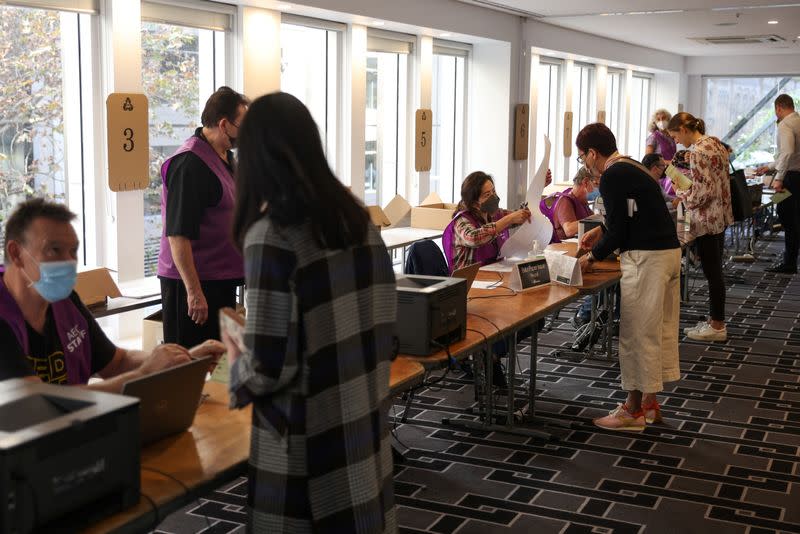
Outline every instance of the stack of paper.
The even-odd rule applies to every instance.
[[[692,180],[682,172],[676,167],[671,164],[665,170],[666,175],[670,178],[674,188],[677,190],[685,190],[692,186]]]

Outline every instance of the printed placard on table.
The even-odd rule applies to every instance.
[[[529,121],[529,104],[517,104],[515,108],[515,127],[514,160],[524,160],[528,159],[528,143]]]
[[[415,114],[415,170],[418,172],[430,171],[432,159],[432,111],[429,109],[418,109]]]
[[[541,258],[528,260],[517,263],[514,266],[511,274],[510,287],[517,291],[524,291],[550,282],[550,275],[548,265],[546,259]]]
[[[149,186],[149,141],[148,118],[148,100],[145,95],[134,93],[111,93],[106,100],[107,112],[108,179],[110,189],[115,192],[145,189]]]
[[[583,285],[582,274],[578,258],[561,253],[549,253],[546,251],[545,255],[551,279],[553,281],[572,286],[578,286]]]

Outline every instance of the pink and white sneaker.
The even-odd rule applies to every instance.
[[[641,409],[638,413],[631,413],[625,404],[619,404],[617,408],[613,410],[606,416],[598,418],[593,421],[596,426],[609,430],[622,431],[641,431],[645,430],[646,422],[644,413]]]

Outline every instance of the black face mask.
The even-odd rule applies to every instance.
[[[490,216],[494,214],[499,208],[499,204],[500,200],[498,195],[494,195],[488,199],[480,204],[480,210]]]
[[[225,130],[225,133],[228,138],[232,149],[238,148],[237,147],[237,143],[238,137],[230,136]],[[237,127],[237,131],[239,127],[239,126],[232,122],[230,123]]]

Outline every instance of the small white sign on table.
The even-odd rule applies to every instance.
[[[579,286],[583,284],[582,275],[579,261],[577,258],[561,253],[546,253],[546,258],[551,280],[564,284],[572,286]]]

